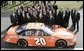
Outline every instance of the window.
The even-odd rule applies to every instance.
[[[43,36],[50,36],[50,34],[48,34],[45,32],[43,32]]]
[[[35,35],[38,36],[48,36],[50,35],[46,33],[41,30],[37,30]]]
[[[30,36],[31,35],[31,31],[26,31],[25,34],[26,36]]]
[[[25,32],[23,32],[19,35],[24,36],[25,36]]]
[[[45,31],[41,30],[27,30],[21,33],[22,36],[50,36],[50,34],[47,34]]]
[[[35,30],[31,30],[31,36],[34,36],[35,34]]]
[[[38,36],[42,36],[43,34],[43,32],[39,31],[38,32]]]
[[[35,30],[27,30],[22,33],[20,34],[23,36],[34,36],[35,34]]]

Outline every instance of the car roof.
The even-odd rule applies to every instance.
[[[45,27],[44,23],[27,23],[26,29],[44,29]]]

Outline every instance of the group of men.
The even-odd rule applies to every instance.
[[[10,15],[11,23],[14,25],[18,25],[16,24],[20,25],[30,22],[41,22],[51,26],[54,25],[58,25],[62,26],[66,28],[68,27],[70,15],[71,15],[72,21],[74,28],[75,29],[76,22],[78,26],[78,24],[80,19],[80,13],[75,10],[71,10],[71,12],[68,8],[67,10],[58,9],[58,6],[56,5],[49,5],[45,4],[47,5],[43,4],[39,4],[41,5],[30,5],[25,7],[22,5],[16,10],[12,12],[14,13]],[[79,28],[79,26],[76,27]]]

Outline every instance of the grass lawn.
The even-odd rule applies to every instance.
[[[83,5],[83,1],[78,2],[76,1],[57,1],[58,8],[66,9],[67,8],[72,9],[76,8],[75,9],[79,10],[82,5]]]

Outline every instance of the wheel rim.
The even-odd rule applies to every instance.
[[[57,46],[59,48],[65,48],[66,46],[66,42],[64,41],[58,41]]]
[[[25,40],[21,40],[18,42],[18,46],[22,47],[26,47],[27,45],[27,44]]]

